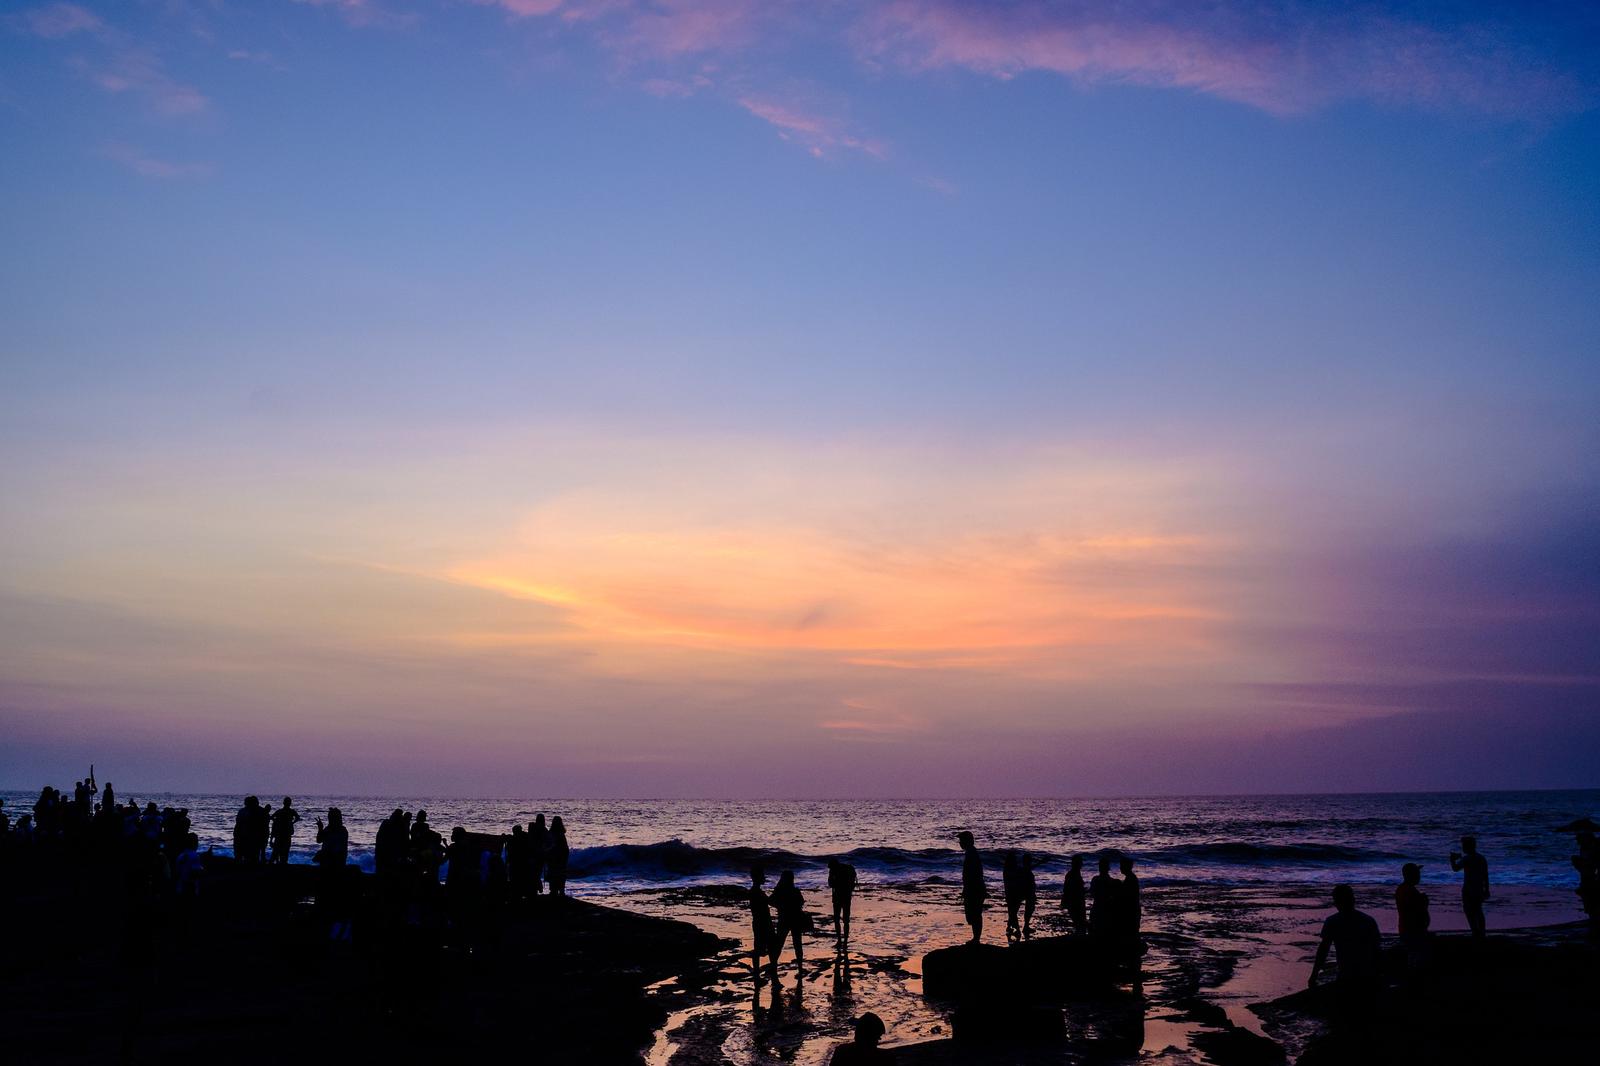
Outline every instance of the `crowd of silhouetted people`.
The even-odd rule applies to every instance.
[[[1117,851],[1103,851],[1098,856],[1098,872],[1086,886],[1083,879],[1084,855],[1073,855],[1063,879],[1060,909],[1065,911],[1070,933],[1089,936],[1108,958],[1124,962],[1135,961],[1144,952],[1140,932],[1142,918],[1140,884],[1132,857]],[[1024,851],[1007,850],[1002,857],[1002,884],[1006,913],[1006,939],[1010,944],[1027,940],[1033,937],[1032,921],[1037,905],[1038,892],[1035,871],[1041,859]],[[971,831],[963,831],[956,837],[963,853],[962,890],[963,911],[974,943],[981,942],[989,890],[983,860]],[[1120,879],[1111,872],[1114,863],[1122,873]]]
[[[350,859],[350,837],[340,807],[314,819],[315,912],[328,940],[351,939],[358,912],[366,914],[382,932],[474,947],[493,945],[505,914],[542,896],[565,896],[570,854],[563,818],[540,815],[506,834],[471,832],[457,825],[446,838],[431,825],[427,811],[396,808],[376,829],[371,892]],[[30,810],[19,813],[0,807],[0,862],[33,856],[60,857],[79,868],[97,865],[122,872],[129,907],[165,899],[183,929],[202,890],[213,853],[201,852],[188,809],[119,799],[110,781],[99,786],[92,769],[68,791],[46,786]],[[1096,854],[1097,873],[1085,884],[1085,855],[1072,855],[1063,874],[1060,901],[1066,928],[1111,965],[1137,967],[1143,953],[1140,881],[1132,858],[1115,850]],[[1309,983],[1314,986],[1332,958],[1337,964],[1333,992],[1339,1017],[1359,1017],[1371,1011],[1382,987],[1378,923],[1358,908],[1350,885],[1333,889],[1334,912],[1323,924]],[[791,869],[782,871],[769,895],[765,868],[752,866],[748,891],[754,972],[776,974],[785,948],[791,947],[798,972],[803,970],[805,937],[817,929]],[[246,796],[234,819],[232,867],[271,870],[288,866],[303,816],[288,796],[276,807]],[[1431,914],[1420,865],[1407,862],[1393,895],[1406,981],[1420,981],[1431,963]],[[1037,869],[1047,861],[1024,851],[1007,850],[999,857],[1008,944],[1030,941],[1038,900]],[[1488,861],[1467,835],[1448,857],[1450,871],[1460,874],[1462,912],[1474,940],[1486,936],[1485,903],[1491,896]],[[969,830],[957,834],[962,856],[960,898],[973,945],[981,942],[990,890],[985,860]],[[1600,855],[1594,822],[1583,818],[1564,828],[1576,835],[1577,893],[1592,925],[1600,929]],[[827,882],[837,951],[845,951],[858,879],[854,865],[829,858]],[[883,1033],[882,1020],[864,1014],[847,1057],[869,1062]]]
[[[312,865],[316,872],[309,886],[317,923],[329,940],[351,940],[359,914],[374,919],[377,927],[413,926],[447,942],[478,948],[498,930],[502,910],[543,895],[565,897],[570,849],[563,819],[539,814],[525,827],[519,823],[507,834],[476,833],[457,826],[446,839],[431,826],[426,810],[397,809],[377,827],[371,892],[365,892],[361,870],[350,862],[350,835],[340,807],[314,818]],[[0,863],[36,862],[104,883],[106,873],[123,876],[121,899],[131,917],[130,928],[169,923],[186,929],[208,876],[257,868],[265,872],[287,868],[303,816],[288,796],[276,808],[253,795],[245,798],[234,818],[231,861],[202,849],[187,808],[119,800],[111,781],[100,786],[92,772],[68,791],[45,786],[30,809],[17,814],[0,804]]]

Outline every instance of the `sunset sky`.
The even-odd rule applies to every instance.
[[[122,788],[569,796],[933,796],[1595,786],[1600,747],[1600,8],[1589,4],[1067,3],[930,0],[127,0],[0,8],[0,786],[70,785],[90,762]]]

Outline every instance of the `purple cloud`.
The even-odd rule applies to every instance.
[[[15,18],[25,31],[46,39],[59,39],[83,32],[98,32],[105,26],[99,17],[81,6],[69,3],[57,3],[21,12]]]
[[[820,158],[838,149],[859,151],[878,159],[887,158],[887,149],[881,142],[860,137],[850,132],[841,120],[818,114],[788,102],[755,96],[743,96],[737,101],[742,108],[776,128],[780,136],[803,147],[812,155]]]
[[[913,70],[961,68],[1001,79],[1037,71],[1059,74],[1084,84],[1122,84],[1189,90],[1243,103],[1281,116],[1302,113],[1341,99],[1369,99],[1394,105],[1463,110],[1503,116],[1542,117],[1589,107],[1593,92],[1575,74],[1550,66],[1547,50],[1532,48],[1504,25],[1488,22],[1428,25],[1366,10],[1302,5],[1200,5],[1160,0],[1133,0],[1121,4],[1019,2],[979,4],[947,0],[890,0],[867,15],[856,30],[858,47],[868,58]]]

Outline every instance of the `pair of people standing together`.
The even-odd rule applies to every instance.
[[[766,876],[763,866],[752,865],[749,903],[752,919],[754,967],[759,975],[762,955],[766,955],[775,980],[777,966],[785,941],[792,939],[797,966],[803,966],[802,933],[813,931],[814,923],[805,909],[804,899],[795,883],[793,870],[784,870],[769,897],[764,888]],[[857,880],[855,866],[837,859],[830,859],[828,880],[832,901],[834,925],[840,948],[849,940],[851,904]]]

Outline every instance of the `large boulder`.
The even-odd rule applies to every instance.
[[[1070,997],[1104,989],[1114,981],[1114,969],[1094,941],[1080,936],[1038,938],[1004,947],[988,944],[967,944],[930,951],[923,958],[924,994],[970,1006],[997,1002],[1010,1004],[1057,1003]]]

